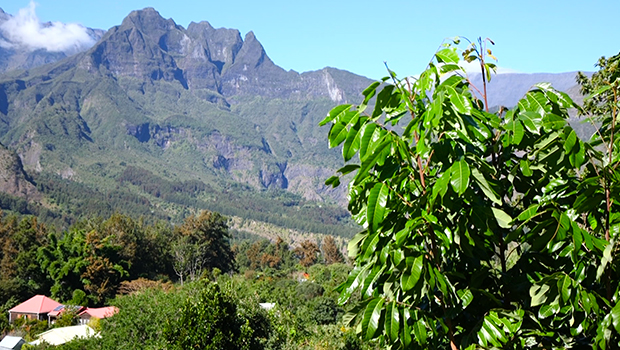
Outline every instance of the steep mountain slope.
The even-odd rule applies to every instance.
[[[319,207],[306,201],[344,202],[343,192],[323,186],[323,181],[340,165],[336,150],[326,150],[325,131],[317,128],[318,121],[337,103],[360,100],[361,92],[371,81],[345,71],[330,68],[301,74],[281,69],[270,60],[261,44],[250,31],[243,39],[236,29],[215,29],[206,22],[192,23],[187,30],[149,8],[131,13],[120,26],[113,27],[89,50],[50,64],[23,71],[12,71],[0,76],[0,140],[19,153],[25,168],[32,172],[55,175],[106,193],[113,188],[141,196],[173,217],[181,216],[186,208],[208,208],[240,216],[263,211],[264,220],[286,222],[301,213],[307,218],[316,214],[331,226],[341,226],[347,216],[333,207]],[[149,190],[154,187],[186,188],[183,181],[198,181],[194,191],[162,193]],[[272,194],[259,194],[268,189]]]

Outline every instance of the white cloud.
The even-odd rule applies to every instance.
[[[0,25],[0,29],[5,37],[10,43],[4,42],[3,45],[10,44],[14,46],[24,46],[31,50],[42,49],[53,52],[68,51],[79,50],[94,45],[95,41],[88,33],[86,28],[80,24],[72,23],[67,24],[58,22],[41,23],[35,12],[36,4],[32,0],[28,7],[19,10],[18,14],[10,18]]]

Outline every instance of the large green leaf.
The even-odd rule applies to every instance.
[[[482,327],[478,333],[478,336],[482,343],[485,347],[491,344],[498,348],[502,347],[502,344],[508,341],[506,337],[502,326],[497,324],[493,321],[490,315],[485,318]]]
[[[503,228],[511,228],[511,223],[513,219],[505,212],[502,209],[493,207],[494,208],[491,208],[494,215],[499,226]]]
[[[378,132],[375,133],[378,127],[376,123],[367,123],[362,126],[360,133],[360,143],[359,156],[362,161],[366,156],[367,151],[373,137],[378,136]]]
[[[320,122],[318,125],[323,126],[330,122],[343,116],[344,115],[351,109],[352,105],[350,104],[343,104],[345,105],[340,105],[332,109],[328,114],[325,119]]]
[[[564,146],[565,152],[569,153],[575,146],[578,141],[577,135],[576,135],[575,131],[571,129],[568,136],[564,142]]]
[[[461,159],[453,164],[450,169],[451,171],[450,182],[455,192],[460,195],[464,193],[467,189],[469,185],[470,169],[465,159]]]
[[[381,183],[377,183],[371,190],[368,197],[367,216],[369,225],[369,229],[371,233],[376,231],[380,224],[383,220],[386,214],[386,208],[387,200],[389,192],[389,188],[385,184]]]
[[[370,85],[364,90],[363,89],[362,95],[365,96],[364,100],[360,106],[360,109],[363,109],[375,95],[376,94],[376,90],[381,84],[381,83],[377,81],[375,82],[374,82]]]
[[[539,130],[541,126],[542,118],[541,114],[537,112],[533,111],[527,111],[519,113],[519,118],[523,123],[530,133],[539,134]]]
[[[467,97],[463,95],[458,93],[453,87],[447,85],[446,89],[449,94],[450,101],[456,111],[462,114],[470,114],[472,107],[471,103]]]
[[[411,319],[411,313],[409,309],[407,308],[403,308],[402,311],[402,324],[403,326],[401,330],[400,338],[401,342],[406,349],[412,341],[411,330],[409,323]],[[419,340],[416,333],[416,338]]]
[[[404,291],[408,291],[412,289],[416,284],[419,280],[422,274],[424,260],[423,256],[419,256],[414,259],[410,268],[410,271],[406,271],[402,274],[401,279],[401,287]]]
[[[413,325],[413,331],[416,340],[419,344],[424,345],[427,343],[427,330],[422,319],[418,319]]]
[[[339,122],[337,122],[333,124],[331,128],[328,136],[329,140],[329,147],[332,148],[337,146],[345,140],[348,133],[348,131],[346,128],[346,124]]]
[[[562,300],[564,303],[568,302],[570,297],[572,285],[572,282],[569,276],[565,276],[558,281],[558,286]]]
[[[436,181],[433,186],[432,193],[432,197],[433,201],[435,199],[438,194],[442,197],[445,195],[448,189],[448,185],[450,181],[451,173],[450,169],[449,171],[444,172]]]
[[[515,120],[513,121],[507,125],[507,127],[511,132],[511,139],[510,137],[511,142],[510,143],[514,145],[519,145],[521,142],[525,134],[525,131],[522,122],[519,120]]]
[[[435,54],[439,61],[445,63],[458,63],[459,61],[459,56],[454,49],[449,48],[445,48],[445,49],[440,50]]]
[[[502,203],[501,199],[499,198],[497,194],[492,188],[482,173],[478,169],[474,167],[475,168],[471,168],[471,173],[475,181],[483,192],[487,198],[488,198],[494,203],[501,205]]]
[[[380,326],[380,321],[383,309],[384,299],[380,297],[379,299],[375,299],[376,301],[368,319],[366,335],[366,339],[368,340],[372,339],[375,335]],[[367,310],[373,305],[372,301],[368,306]]]
[[[369,174],[370,169],[378,162],[385,159],[386,155],[384,151],[389,150],[392,143],[391,139],[387,138],[372,151],[363,161],[355,179],[354,184],[358,184],[362,179],[366,178]]]
[[[345,162],[350,160],[359,150],[360,146],[360,130],[363,122],[363,118],[359,118],[356,123],[352,125],[348,132],[342,151]]]
[[[389,337],[391,341],[395,341],[398,339],[400,328],[400,316],[399,309],[396,303],[392,301],[390,311],[387,316],[386,321],[388,317],[390,320],[388,329],[387,329]]]

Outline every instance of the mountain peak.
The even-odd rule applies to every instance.
[[[124,19],[121,25],[121,28],[131,27],[135,27],[143,31],[155,34],[162,34],[176,27],[176,23],[171,19],[164,19],[157,10],[151,7],[148,7],[141,10],[134,10]]]
[[[207,21],[205,21],[195,22],[191,21],[188,27],[188,31],[197,31],[208,30],[212,30],[215,28]]]

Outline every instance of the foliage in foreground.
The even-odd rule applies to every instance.
[[[602,125],[589,144],[581,141],[567,122],[569,108],[578,108],[569,97],[545,84],[535,85],[513,109],[490,113],[486,102],[486,83],[494,66],[486,62],[488,38],[460,49],[458,39],[442,47],[420,77],[398,80],[394,73],[364,90],[365,100],[359,106],[343,105],[334,108],[321,124],[330,124],[329,147],[343,146],[342,155],[347,164],[325,183],[338,186],[341,176],[353,173],[349,186],[349,208],[355,220],[366,228],[351,241],[348,249],[356,264],[347,281],[340,287],[342,303],[352,299],[357,291],[362,297],[351,314],[361,321],[359,331],[365,339],[375,339],[392,349],[559,348],[589,347],[610,348],[620,345],[620,260],[616,259],[620,219],[619,157],[616,130],[620,55],[604,61],[592,80],[582,77],[584,92],[592,94],[595,102],[583,112],[597,111]],[[462,56],[468,62],[479,62],[483,76],[483,86],[474,87],[460,65]]]

